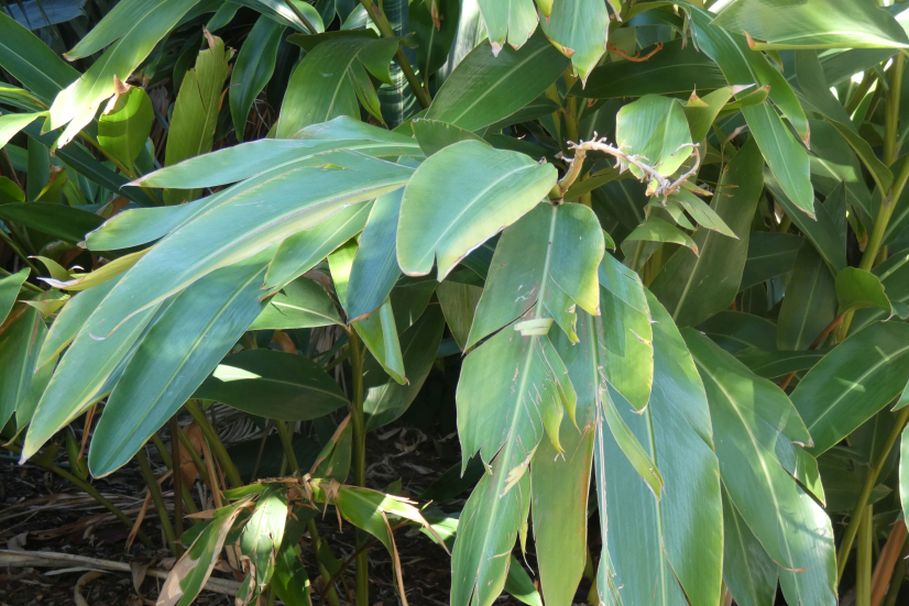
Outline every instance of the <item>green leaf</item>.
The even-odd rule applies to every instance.
[[[556,181],[556,170],[550,165],[540,165],[521,153],[494,149],[477,141],[463,141],[447,147],[429,158],[417,168],[404,190],[397,236],[397,254],[400,267],[406,275],[427,275],[431,270],[436,258],[439,282],[471,251],[528,212],[544,198]],[[447,200],[445,205],[438,205],[439,198]]]
[[[747,35],[750,47],[757,50],[769,50],[819,48],[907,48],[909,42],[903,29],[889,13],[870,0],[806,0],[796,3],[779,0],[737,0],[719,12],[712,24],[725,29]]]
[[[233,347],[262,308],[260,297],[265,266],[262,262],[225,268],[206,276],[179,295],[156,320],[127,364],[105,406],[92,439],[88,457],[90,470],[95,477],[108,475],[129,461],[148,439],[174,415],[205,379],[221,359]]]
[[[788,273],[792,270],[799,251],[803,247],[804,240],[798,236],[779,232],[753,231],[750,235],[748,246],[748,254],[741,282],[741,289],[746,289],[781,275]]]
[[[125,93],[115,95],[112,101],[98,119],[98,143],[102,149],[126,165],[131,166],[145,146],[155,118],[151,101],[145,90],[139,87],[130,87]]]
[[[746,146],[726,167],[722,174],[714,196],[715,211],[721,220],[730,227],[736,238],[731,238],[703,228],[697,230],[692,237],[701,254],[697,255],[686,249],[678,249],[664,265],[650,286],[651,290],[669,310],[678,325],[696,325],[714,314],[727,308],[739,290],[748,252],[752,221],[757,207],[763,185],[760,153],[753,143]]]
[[[481,137],[472,132],[449,123],[436,120],[416,119],[410,123],[415,137],[427,157],[454,143],[464,140],[471,140],[484,141]]]
[[[473,321],[476,309],[483,291],[482,287],[451,281],[445,281],[438,285],[436,295],[450,331],[461,352],[467,348],[468,337]]]
[[[330,160],[323,157],[340,150],[356,151],[370,156],[393,158],[403,155],[421,155],[419,145],[409,137],[342,116],[326,123],[312,126],[297,133],[300,138],[290,139],[262,139],[225,148],[184,161],[176,165],[163,168],[140,178],[131,184],[163,188],[186,189],[224,185],[255,177],[268,172],[291,169],[296,166],[325,164]]]
[[[395,239],[403,192],[399,190],[380,197],[374,202],[364,229],[351,267],[345,300],[348,317],[352,319],[360,318],[381,306],[388,297],[394,285],[400,276],[400,271],[396,262]]]
[[[367,427],[373,429],[389,424],[405,413],[417,397],[433,366],[445,327],[443,319],[437,308],[430,307],[416,322],[402,333],[399,338],[404,367],[409,383],[403,384],[393,380],[389,381],[385,370],[378,364],[367,361],[364,372],[364,380],[366,391],[364,410],[368,416]]]
[[[235,504],[216,510],[215,515],[193,542],[180,559],[175,563],[161,589],[158,602],[161,606],[188,606],[193,603],[210,576],[218,560],[225,541],[237,517],[248,503],[248,501],[241,501]]]
[[[366,223],[372,206],[366,204],[343,209],[317,225],[288,238],[279,246],[266,275],[266,284],[268,288],[273,288],[285,286],[314,267],[335,250],[347,242],[362,230]]]
[[[44,103],[50,103],[59,91],[79,77],[79,72],[65,62],[50,48],[34,34],[20,25],[4,11],[0,11],[0,66],[17,80]]]
[[[651,94],[666,95],[689,94],[693,91],[709,91],[723,87],[728,83],[716,63],[691,44],[683,44],[684,40],[674,40],[665,43],[662,49],[645,62],[621,61],[606,62],[592,71],[585,87],[575,86],[571,93],[586,98],[605,98],[638,97]]]
[[[735,93],[747,87],[724,86],[701,97],[694,90],[683,107],[689,123],[692,139],[696,141],[702,141],[708,134],[712,125],[721,111]]]
[[[338,152],[330,157],[331,165],[327,167],[302,166],[264,173],[216,194],[217,200],[210,203],[203,212],[158,242],[124,277],[87,323],[95,335],[107,335],[125,320],[177,292],[214,270],[250,258],[290,237],[327,219],[342,208],[399,188],[411,174],[410,168],[351,152]],[[267,198],[269,204],[249,204]]]
[[[731,501],[749,528],[773,560],[781,566],[780,579],[788,603],[836,604],[836,567],[832,525],[826,513],[794,480],[797,442],[808,443],[809,434],[790,400],[775,384],[755,376],[731,356],[701,334],[688,330],[685,336],[706,387],[715,434],[723,438],[716,442],[722,480]]]
[[[593,450],[594,429],[588,426],[581,432],[567,425],[562,429],[560,441],[566,450],[562,457],[548,441],[542,441],[534,457],[531,467],[531,490],[534,537],[543,595],[549,604],[571,604],[583,574],[587,553],[587,510]]]
[[[458,532],[452,554],[451,606],[491,606],[504,587],[512,559],[502,555],[511,553],[520,528],[526,521],[530,504],[530,480],[526,473],[515,474],[514,470],[509,469],[510,457],[500,456],[494,464],[491,472],[486,472],[474,489],[463,508],[458,525]]]
[[[94,251],[108,251],[132,248],[153,242],[165,236],[205,209],[209,202],[216,199],[212,196],[184,204],[164,207],[131,208],[117,214],[85,235],[85,244],[88,249]]]
[[[579,307],[593,315],[599,314],[599,290],[596,272],[605,251],[602,230],[594,213],[589,208],[576,204],[551,205],[540,204],[504,232],[497,245],[488,274],[487,285],[480,299],[466,344],[468,348],[495,331],[537,308],[537,315],[552,318],[573,342],[577,342],[575,308]]]
[[[18,272],[0,279],[0,325],[1,327],[9,314],[19,294],[21,288],[29,276],[30,271],[27,267]]]
[[[229,61],[233,53],[226,48],[222,39],[217,37],[208,37],[209,47],[199,53],[195,67],[188,70],[184,76],[175,102],[169,130],[165,152],[165,164],[174,165],[188,158],[198,156],[211,150],[221,105],[223,87],[229,71]],[[172,203],[198,197],[192,192],[165,192],[165,202]]]
[[[27,420],[27,416],[18,411],[29,397],[32,388],[38,355],[47,331],[44,321],[36,310],[27,307],[24,313],[0,332],[0,427],[5,426],[14,413],[20,427]]]
[[[515,479],[523,473],[521,466],[526,466],[533,451],[545,431],[558,448],[558,429],[565,410],[573,418],[576,396],[562,361],[546,336],[525,336],[511,327],[507,327],[473,350],[465,359],[457,391],[458,424],[463,466],[477,451],[487,463],[501,450],[499,457],[508,468],[502,472]],[[495,491],[501,494],[506,488],[503,478],[497,478]]]
[[[36,120],[46,115],[46,112],[23,113],[11,113],[0,115],[0,148],[5,147],[13,137]]]
[[[460,0],[436,0],[432,2],[412,3],[408,9],[408,24],[412,31],[417,44],[416,54],[419,71],[426,76],[430,76],[439,70],[446,62],[454,40],[461,24],[460,13]]]
[[[667,177],[675,173],[692,153],[692,141],[687,119],[682,105],[676,99],[653,95],[647,95],[622,107],[616,115],[616,143],[628,155],[639,157],[654,168],[660,174]],[[646,176],[633,164],[628,167],[637,178],[641,179]]]
[[[884,285],[876,275],[866,270],[853,267],[846,267],[838,272],[835,279],[836,296],[839,303],[838,313],[869,307],[882,309],[888,312],[893,308],[885,290]]]
[[[229,98],[229,106],[234,129],[238,140],[243,141],[247,119],[253,104],[273,75],[277,58],[278,48],[282,40],[285,30],[284,26],[263,15],[255,23],[241,46],[231,74]]]
[[[258,349],[243,351],[226,358],[196,392],[195,397],[218,401],[257,416],[288,421],[309,420],[321,417],[340,407],[347,405],[347,399],[333,380],[317,365],[302,356],[271,350]]]
[[[116,285],[94,310],[92,314],[80,328],[69,348],[63,356],[38,403],[23,444],[22,460],[29,458],[60,429],[66,426],[109,391],[122,369],[124,361],[128,360],[135,348],[136,344],[156,314],[160,305],[154,304],[130,316],[115,332],[97,332],[92,321],[113,295]]]
[[[836,314],[836,289],[833,276],[825,263],[812,247],[804,246],[797,256],[794,269],[788,281],[778,318],[777,345],[781,350],[801,350],[808,349],[826,327],[833,321]]]
[[[494,56],[498,54],[507,41],[512,48],[517,49],[524,45],[536,29],[538,20],[536,9],[532,0],[478,0],[479,7],[487,29]]]
[[[767,188],[786,213],[786,216],[791,218],[793,223],[814,246],[827,264],[833,270],[838,270],[847,265],[846,252],[846,219],[845,196],[828,195],[823,203],[815,205],[816,217],[811,217],[800,211],[793,201],[769,175],[765,175]]]
[[[310,589],[311,583],[302,562],[302,550],[300,545],[288,541],[285,536],[285,544],[277,553],[274,572],[271,585],[273,592],[288,606],[312,606]]]
[[[304,278],[300,278],[289,283],[276,295],[269,300],[267,304],[249,328],[251,330],[280,330],[310,328],[343,324],[334,303],[324,288],[314,281]]]
[[[289,512],[286,495],[279,489],[269,489],[259,498],[255,509],[240,535],[240,550],[250,561],[250,575],[254,580],[254,589],[252,596],[258,596],[269,583],[275,570],[276,555],[283,541],[285,526]]]
[[[324,31],[324,25],[320,14],[312,4],[303,0],[289,0],[306,18],[316,31],[312,32],[294,11],[288,5],[288,0],[230,0],[232,3],[247,7],[258,12],[283,25],[292,27],[300,32],[311,33],[316,33]]]
[[[49,131],[66,125],[56,144],[62,146],[69,142],[87,125],[92,121],[102,102],[116,92],[116,78],[124,82],[149,54],[155,46],[180,20],[191,9],[197,4],[199,0],[165,0],[150,4],[141,0],[131,0],[119,4],[101,20],[89,34],[67,55],[72,59],[89,55],[108,45],[107,49],[91,66],[85,73],[56,96],[50,109]]]
[[[541,27],[550,41],[566,56],[571,58],[573,68],[583,83],[605,53],[609,28],[609,17],[606,6],[601,0],[576,0],[572,2],[558,2],[553,4],[551,13],[541,20]]]
[[[376,93],[368,75],[373,61],[387,65],[399,45],[396,39],[357,37],[333,38],[319,44],[305,55],[295,68],[288,83],[277,124],[276,133],[278,137],[290,137],[305,126],[326,121],[339,116],[360,117],[360,102],[365,101],[364,106],[375,118],[381,120]]]
[[[638,241],[679,244],[688,248],[696,255],[701,254],[696,242],[687,234],[667,221],[654,216],[650,216],[633,230],[625,239],[622,245],[624,251],[627,243]]]
[[[11,221],[19,225],[24,226],[71,243],[81,242],[87,233],[97,228],[103,220],[100,216],[86,210],[61,204],[45,203],[9,203],[0,205],[0,218]]]
[[[776,596],[778,574],[777,567],[748,528],[728,498],[723,499],[724,508],[723,514],[724,522],[723,577],[738,606],[773,606]]]
[[[603,314],[602,345],[603,349],[601,366],[605,367],[606,380],[635,410],[640,411],[646,407],[650,397],[654,374],[652,319],[644,288],[638,275],[610,255],[605,255],[599,269],[599,279],[602,287],[601,296]]]
[[[909,325],[899,322],[884,322],[871,325],[853,334],[834,348],[806,374],[793,391],[791,397],[808,427],[814,442],[814,453],[818,455],[828,450],[895,399],[904,387],[909,376]]]
[[[517,52],[506,46],[495,57],[488,44],[480,44],[467,55],[442,85],[425,115],[426,118],[450,123],[470,131],[477,131],[511,115],[541,95],[561,74],[568,61],[547,42],[543,36],[539,34],[529,39]]]
[[[609,523],[602,529],[604,544],[608,546],[608,559],[613,568],[611,580],[625,604],[702,604],[717,603],[721,593],[722,506],[717,458],[713,450],[707,398],[690,353],[666,310],[651,296],[649,302],[654,315],[654,337],[655,365],[653,393],[648,408],[641,414],[635,414],[629,407],[619,404],[617,408],[650,459],[655,461],[666,486],[657,497],[625,458],[615,438],[602,430],[596,449],[600,506]],[[703,557],[691,559],[690,554],[696,550]],[[608,596],[604,586],[601,590],[601,600]],[[625,520],[637,520],[633,525]]]

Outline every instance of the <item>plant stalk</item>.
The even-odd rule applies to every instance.
[[[218,436],[214,428],[197,402],[191,400],[186,403],[186,408],[196,422],[200,427],[211,449],[214,456],[218,461],[231,485],[235,487],[242,485],[242,480],[238,470],[232,460],[223,443]]]
[[[173,555],[177,556],[177,541],[161,491],[144,449],[140,449],[136,456],[142,477],[148,489],[155,507],[157,511],[161,528],[170,550]]]
[[[873,524],[873,505],[869,505],[865,510],[859,526],[856,563],[856,606],[870,606],[871,598]]]
[[[363,365],[364,357],[362,344],[359,337],[352,329],[349,336],[352,383],[351,415],[353,438],[354,472],[354,481],[357,486],[365,486],[366,459],[365,455],[366,441],[365,418],[363,407],[364,401]],[[362,549],[367,539],[363,532],[357,530],[357,545],[358,551],[356,561],[356,606],[369,606],[369,586],[368,553],[367,549]]]
[[[843,534],[837,554],[837,579],[841,580],[856,536],[869,502],[872,491],[881,473],[891,451],[899,438],[904,427],[909,419],[909,406],[899,411],[879,457],[874,463],[867,474],[863,487],[846,529]]]
[[[402,71],[416,97],[423,108],[428,108],[432,101],[430,94],[418,77],[399,43],[395,53],[395,59]],[[383,10],[371,0],[359,0],[384,38],[397,38]]]

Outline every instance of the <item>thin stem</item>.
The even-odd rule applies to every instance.
[[[873,506],[869,505],[866,509],[859,526],[856,565],[856,606],[870,606],[871,594],[872,560],[873,522]]]
[[[882,471],[890,452],[896,443],[909,417],[909,406],[900,410],[895,419],[891,432],[888,436],[878,460],[874,462],[867,475],[857,502],[851,515],[849,523],[842,537],[839,549],[837,553],[837,567],[838,579],[841,579],[860,525],[869,502],[872,491]]]
[[[115,505],[88,482],[51,462],[42,460],[41,458],[32,458],[30,462],[53,473],[87,493],[125,525],[130,531],[133,526],[133,521]],[[140,529],[137,534],[140,541],[147,547],[152,547],[152,543],[148,536]],[[13,452],[18,452],[18,448],[13,448]]]
[[[176,417],[172,417],[169,422],[169,426],[171,434],[170,444],[171,448],[170,456],[171,462],[170,468],[172,475],[172,481],[174,489],[174,526],[175,534],[178,539],[183,535],[183,499],[184,487],[182,471],[182,458],[180,452],[178,440],[175,433],[178,428],[178,422]],[[177,545],[179,552],[179,545]]]
[[[351,417],[352,421],[354,464],[354,477],[356,485],[365,486],[365,452],[366,442],[365,419],[363,407],[364,399],[363,366],[363,349],[358,335],[352,329],[349,336],[352,379]],[[369,606],[369,586],[368,553],[366,549],[362,549],[357,553],[356,564],[356,606]],[[366,539],[362,531],[357,531],[357,544],[358,550],[364,546]]]
[[[880,606],[884,600],[892,581],[907,539],[907,528],[901,515],[899,515],[890,532],[887,540],[875,565],[872,581],[871,594],[871,606]]]
[[[177,553],[177,541],[161,491],[144,449],[140,449],[136,457],[139,464],[140,471],[148,489],[155,507],[157,511],[161,528],[169,548],[175,556]]]
[[[411,88],[422,107],[427,108],[431,104],[432,100],[428,91],[417,76],[399,43],[395,53],[395,58]],[[389,38],[397,38],[386,16],[380,7],[371,0],[359,0],[381,33],[382,37]]]
[[[205,414],[197,402],[190,401],[186,403],[186,408],[200,427],[211,449],[214,456],[218,461],[228,480],[233,487],[242,485],[242,480],[238,470],[232,460],[225,447]]]
[[[290,466],[292,474],[300,471],[300,466],[295,452],[293,447],[292,434],[288,427],[287,422],[278,420],[276,424],[277,431],[281,442],[285,458]]]

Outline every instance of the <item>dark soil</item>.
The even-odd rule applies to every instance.
[[[0,549],[63,553],[125,563],[132,567],[133,575],[129,571],[97,573],[89,566],[56,563],[50,566],[5,566],[0,558],[0,606],[39,605],[136,606],[154,603],[163,580],[140,574],[142,570],[165,571],[174,563],[164,545],[153,506],[148,509],[141,527],[151,540],[150,548],[137,541],[127,550],[126,545],[130,529],[82,491],[56,475],[34,465],[20,466],[9,453],[0,454]],[[429,437],[416,430],[377,431],[370,435],[368,485],[416,498],[446,499],[436,511],[456,511],[461,507],[469,485],[447,471],[458,462],[457,438],[452,434]],[[413,606],[447,605],[450,579],[450,556],[415,529],[403,528],[394,535],[402,564],[409,603]],[[134,520],[143,506],[145,487],[136,465],[131,465],[102,480],[92,481],[93,486]],[[390,556],[377,543],[370,550],[371,603],[377,606],[399,605]],[[354,554],[354,532],[347,524],[341,530],[332,511],[316,522],[323,537],[342,561]],[[194,604],[216,606],[233,604],[233,597],[204,590]],[[340,594],[353,582],[353,570],[349,570],[340,578]],[[239,581],[225,565],[225,571],[216,569],[215,576]],[[192,493],[198,498],[209,498],[198,482]],[[496,604],[515,605],[520,602],[505,596]],[[172,504],[169,481],[164,483],[165,499]],[[306,563],[312,577],[315,564],[310,560]],[[159,464],[155,470],[160,476],[166,469]],[[66,468],[64,456],[57,463]],[[314,603],[323,603],[316,593]]]

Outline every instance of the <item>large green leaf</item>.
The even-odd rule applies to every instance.
[[[16,411],[30,395],[39,351],[45,338],[47,330],[41,315],[34,309],[28,307],[26,311],[0,333],[0,427],[4,427],[14,413],[17,413],[17,424],[23,424],[22,414]]]
[[[788,120],[804,142],[810,139],[808,120],[793,89],[783,76],[763,56],[750,50],[742,36],[733,34],[710,24],[710,14],[695,8],[689,8],[694,39],[699,48],[714,60],[723,72],[729,84],[758,84],[769,87],[769,98]],[[765,102],[741,108],[742,113],[771,171],[786,194],[800,210],[810,216],[814,215],[813,189],[810,180],[810,169],[807,151],[787,128],[774,108]]]
[[[407,275],[424,275],[430,272],[436,258],[438,277],[440,281],[471,251],[531,210],[549,191],[556,182],[556,170],[550,165],[541,165],[521,153],[495,149],[477,141],[462,141],[447,147],[433,155],[417,168],[404,190],[397,235],[397,256],[400,267]]]
[[[479,301],[466,345],[468,349],[485,337],[539,306],[543,316],[551,318],[577,343],[575,307],[579,307],[593,315],[599,314],[599,287],[597,281],[597,269],[605,251],[603,235],[596,216],[589,208],[575,204],[552,205],[541,204],[504,232],[498,243],[487,278],[488,284]]]
[[[566,450],[561,457],[547,440],[542,441],[534,457],[531,467],[531,486],[533,530],[543,595],[549,604],[571,604],[583,574],[587,553],[587,511],[593,453],[594,428],[588,425],[581,431],[566,424],[562,429],[560,441]]]
[[[131,166],[144,148],[155,118],[151,100],[143,88],[132,87],[122,94],[118,94],[98,119],[98,144],[111,155],[128,166]]]
[[[692,152],[692,141],[687,118],[680,102],[672,98],[654,95],[647,95],[623,106],[616,115],[616,143],[627,155],[638,157],[651,166],[661,175],[668,177],[677,171]],[[629,169],[639,179],[646,177],[637,166],[630,165]]]
[[[303,58],[292,73],[282,105],[276,131],[278,137],[290,137],[307,125],[323,122],[342,115],[360,117],[360,103],[375,117],[381,121],[381,114],[375,89],[369,78],[369,72],[379,78],[381,72],[375,74],[373,66],[377,63],[387,65],[399,44],[393,39],[364,37],[358,36],[333,39],[320,43]]]
[[[0,115],[0,148],[5,147],[11,139],[33,122],[47,113],[43,112],[17,113],[11,113]]]
[[[231,75],[229,98],[229,105],[233,125],[238,140],[243,140],[247,119],[254,102],[270,80],[275,68],[279,46],[286,27],[263,15],[256,22],[241,46]]]
[[[373,204],[370,215],[359,241],[359,245],[351,267],[346,300],[346,310],[349,318],[356,319],[369,313],[381,306],[388,297],[394,285],[400,276],[400,271],[396,262],[395,238],[400,212],[402,192],[396,191],[378,198]]]
[[[541,26],[549,40],[567,56],[571,58],[572,65],[582,82],[586,81],[591,71],[606,52],[606,48],[609,29],[609,17],[605,3],[600,0],[576,0],[572,2],[557,2],[552,5],[551,12],[541,20]]]
[[[530,39],[517,51],[505,46],[495,57],[488,44],[481,44],[472,50],[445,81],[425,114],[426,118],[447,122],[471,131],[477,131],[511,115],[542,94],[561,75],[568,61],[547,42],[543,36],[538,34]]]
[[[13,307],[22,286],[29,276],[30,270],[26,268],[14,274],[12,274],[0,279],[0,326],[2,326]]]
[[[229,71],[229,61],[232,54],[219,37],[209,37],[209,48],[200,52],[194,67],[186,71],[178,92],[170,122],[165,153],[165,164],[174,165],[188,158],[198,156],[211,150],[221,105],[223,87]],[[193,192],[165,192],[165,202],[172,203],[197,197]]]
[[[669,310],[676,322],[681,325],[696,325],[712,315],[728,307],[739,289],[748,254],[751,225],[763,185],[760,154],[754,144],[749,144],[726,166],[714,195],[714,209],[735,233],[736,239],[700,227],[692,236],[701,254],[696,255],[687,249],[680,248],[670,257],[650,286],[651,290]]]
[[[506,41],[513,49],[519,49],[530,37],[536,29],[538,20],[537,13],[533,0],[478,0],[479,7],[488,32],[493,54],[498,55]]]
[[[322,286],[312,280],[301,278],[289,283],[276,295],[270,299],[265,307],[249,328],[253,330],[279,330],[309,328],[342,324],[335,304]]]
[[[353,152],[337,152],[327,167],[302,165],[291,169],[269,171],[217,194],[218,198],[191,220],[158,242],[124,277],[87,324],[95,335],[107,335],[127,318],[177,292],[214,270],[252,257],[306,228],[314,227],[342,208],[398,188],[406,181],[412,171],[408,168]]]
[[[326,123],[305,129],[299,133],[301,138],[289,139],[262,139],[225,148],[156,171],[140,178],[133,184],[153,187],[189,189],[230,184],[274,171],[289,170],[302,164],[325,164],[329,160],[323,157],[339,150],[356,151],[370,156],[395,158],[401,155],[422,155],[419,145],[410,137],[354,121],[347,117],[339,117]]]
[[[707,398],[690,353],[666,310],[650,295],[649,303],[654,315],[655,368],[653,393],[648,408],[639,416],[622,400],[617,401],[619,412],[660,471],[665,484],[658,498],[622,455],[621,447],[609,432],[604,432],[596,452],[603,474],[597,489],[608,520],[613,521],[603,535],[613,569],[612,580],[625,604],[710,604],[719,602],[721,585],[722,506],[717,458],[713,450]],[[699,558],[689,557],[694,552],[701,554]]]
[[[822,331],[836,316],[836,290],[833,276],[825,263],[811,246],[803,246],[796,259],[794,267],[788,283],[778,317],[777,346],[784,350],[799,350],[808,349]]]
[[[724,522],[723,577],[738,606],[773,606],[776,595],[778,574],[776,566],[763,549],[728,499],[724,498],[724,509],[723,514]]]
[[[0,67],[17,79],[32,93],[48,105],[52,101],[59,91],[79,77],[79,72],[67,64],[52,50],[34,34],[20,25],[4,11],[0,11]]]
[[[831,448],[892,401],[898,396],[909,378],[909,324],[894,321],[873,324],[853,334],[833,349],[805,375],[792,393],[792,399],[806,423],[814,443],[814,453],[819,454]]]
[[[242,553],[251,561],[249,577],[252,589],[248,597],[253,598],[261,593],[269,583],[274,572],[276,563],[276,555],[282,543],[289,510],[286,496],[279,488],[266,491],[259,499],[255,509],[244,527],[240,537],[240,546]]]
[[[909,46],[909,40],[899,23],[873,0],[805,0],[795,3],[785,0],[737,0],[721,11],[713,21],[714,25],[749,36],[749,46],[756,49],[853,48],[904,48]]]
[[[222,268],[205,277],[180,294],[158,318],[131,358],[107,402],[93,437],[89,453],[89,465],[94,477],[107,475],[129,461],[147,440],[174,415],[240,337],[262,308],[260,297],[265,268],[264,262]]]
[[[794,480],[797,443],[810,443],[809,433],[789,399],[774,383],[759,378],[703,335],[690,330],[685,335],[706,388],[715,435],[723,437],[716,442],[722,480],[731,501],[749,528],[773,560],[781,566],[780,579],[784,594],[790,603],[836,604],[836,570],[832,525],[824,510]]]
[[[216,368],[212,377],[206,380],[196,392],[196,397],[218,401],[258,416],[291,421],[315,419],[347,404],[347,400],[335,382],[319,367],[308,359],[298,355],[271,350],[258,349],[243,351],[228,357]]]
[[[107,46],[106,50],[79,79],[68,86],[57,95],[50,109],[50,130],[66,126],[58,140],[58,145],[62,146],[72,140],[78,132],[91,122],[102,102],[115,92],[117,85],[116,80],[125,81],[159,42],[199,0],[164,0],[150,4],[141,0],[129,0],[120,3],[97,24],[92,32],[67,54],[72,59],[87,56]]]

